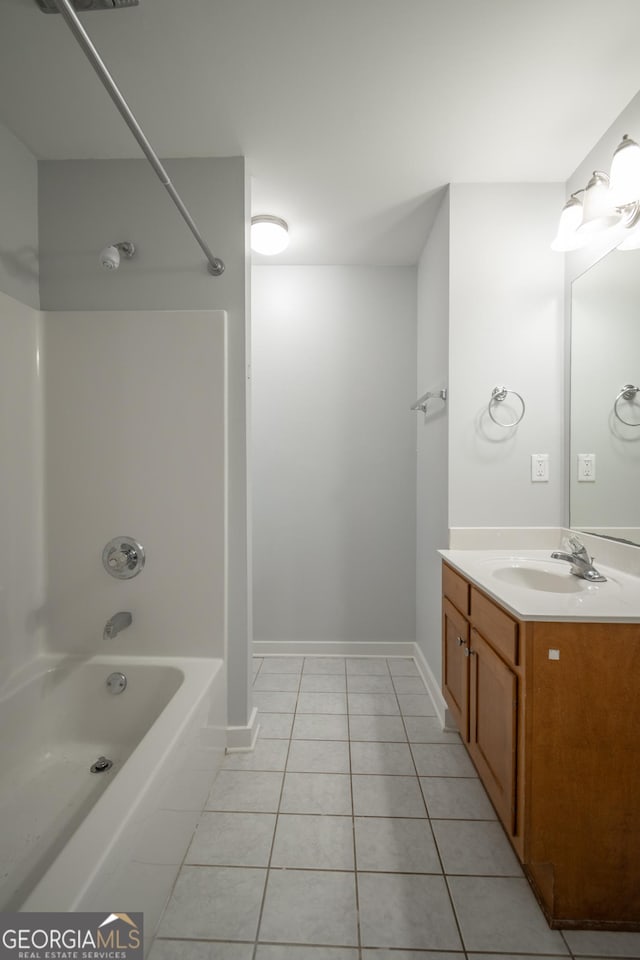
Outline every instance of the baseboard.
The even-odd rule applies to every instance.
[[[386,642],[370,641],[262,641],[253,641],[253,656],[351,656],[414,657],[415,643],[407,641],[390,641]]]
[[[226,752],[231,753],[252,751],[254,749],[260,728],[258,720],[258,711],[255,706],[252,711],[248,724],[243,726],[231,726],[227,727],[227,745]]]
[[[458,731],[451,716],[441,690],[440,685],[433,672],[420,647],[416,644],[413,644],[414,650],[412,654],[430,695],[443,730],[447,730]]]

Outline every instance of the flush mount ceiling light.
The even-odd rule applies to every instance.
[[[289,242],[288,225],[282,218],[270,215],[258,215],[251,218],[251,247],[255,252],[267,255],[274,255],[280,253],[287,247]]]
[[[577,249],[615,228],[618,250],[638,249],[638,230],[625,235],[626,231],[638,226],[640,222],[640,146],[625,134],[613,155],[610,176],[601,171],[595,171],[585,188],[572,194],[562,211],[557,233],[551,245],[552,250],[564,252]],[[583,194],[582,200],[578,199],[578,194]]]

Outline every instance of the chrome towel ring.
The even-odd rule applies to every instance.
[[[625,384],[616,397],[614,404],[614,412],[616,417],[624,424],[634,427],[640,427],[640,421],[630,421],[623,418],[620,413],[618,407],[621,400],[634,401],[637,395],[640,391],[640,387],[629,384]]]
[[[509,428],[515,426],[520,423],[524,416],[525,412],[525,402],[522,396],[518,392],[502,387],[495,387],[492,391],[488,406],[488,412],[490,417],[493,422],[502,427]],[[496,418],[493,409],[494,404],[502,402],[506,399],[509,394],[517,397],[520,402],[522,408],[519,416],[514,420],[510,422],[504,422]]]

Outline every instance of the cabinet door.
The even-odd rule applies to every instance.
[[[445,598],[443,602],[443,690],[445,699],[464,740],[469,741],[469,658],[468,654],[469,628],[468,622],[452,604]]]
[[[516,764],[517,732],[517,677],[476,631],[472,629],[470,641],[470,733],[469,750],[487,791],[504,826],[511,834],[515,834]]]

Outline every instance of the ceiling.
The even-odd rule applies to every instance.
[[[253,212],[281,215],[290,223],[291,245],[271,263],[415,264],[444,185],[449,182],[520,182],[565,181],[640,87],[637,39],[640,29],[640,2],[633,0],[495,0],[141,0],[138,8],[82,14],[82,21],[157,153],[162,157],[246,155],[252,179]],[[40,158],[113,158],[141,156],[139,149],[59,15],[43,16],[33,0],[0,0],[0,119]]]

